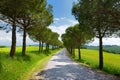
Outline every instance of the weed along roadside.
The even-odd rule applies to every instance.
[[[1,69],[2,69],[0,73],[0,80],[26,80],[30,79],[34,72],[35,72],[43,68],[44,68],[44,67],[52,56],[53,55],[61,49],[50,50],[48,53],[42,52],[43,53],[38,53],[38,47],[36,46],[27,46],[27,55],[23,57],[21,55],[21,48],[23,47],[17,47],[17,52],[15,57],[13,58],[9,57],[8,55],[10,48],[6,47],[7,48],[1,48],[1,52],[0,50],[1,55],[0,59],[1,63]]]

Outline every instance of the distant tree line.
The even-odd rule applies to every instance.
[[[15,57],[14,56],[16,52],[16,32],[18,31],[22,31],[23,33],[23,37],[22,52],[22,56],[25,56],[26,54],[26,36],[29,35],[33,40],[38,41],[41,47],[41,44],[46,43],[46,48],[47,52],[49,50],[49,46],[50,44],[55,48],[61,45],[61,43],[58,39],[59,35],[58,34],[53,32],[49,29],[47,27],[53,22],[52,5],[48,4],[47,4],[46,0],[0,0],[0,20],[1,20],[6,23],[10,25],[11,25],[12,35],[12,42],[11,46],[10,55],[11,57]],[[0,29],[4,29],[5,30],[9,28],[10,27],[2,26],[4,27],[0,27]],[[41,49],[43,48],[39,48],[39,51],[43,50]]]
[[[120,54],[120,46],[114,45],[103,45],[103,51],[106,52],[116,54]],[[86,46],[87,50],[88,49],[98,50],[99,48],[99,46]]]
[[[119,0],[79,0],[73,4],[72,13],[75,17],[77,21],[78,19],[79,25],[79,30],[80,28],[79,32],[83,35],[79,35],[79,33],[77,31],[73,32],[77,35],[72,35],[71,39],[67,41],[70,41],[68,42],[65,40],[70,38],[68,38],[68,36],[64,36],[64,33],[63,35],[63,39],[64,45],[68,48],[74,44],[71,44],[78,41],[73,39],[75,38],[72,37],[78,36],[80,41],[78,42],[81,42],[76,44],[79,44],[78,49],[81,45],[81,44],[86,42],[91,38],[90,35],[91,37],[91,33],[93,38],[95,37],[99,39],[99,69],[103,69],[103,42],[103,38],[108,37],[115,36],[115,37],[119,36],[120,32],[120,2]],[[66,32],[66,35],[68,34],[67,30]],[[66,45],[70,44],[69,45],[69,46]],[[85,34],[82,34],[83,33]],[[71,41],[72,40],[74,41]],[[74,45],[75,47],[75,44]]]

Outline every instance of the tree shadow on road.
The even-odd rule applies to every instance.
[[[83,67],[78,65],[66,64],[68,65],[56,65],[56,67],[54,68],[45,70],[37,74],[36,76],[43,76],[43,78],[46,78],[42,80],[89,80],[87,79],[92,80],[94,79],[95,80],[120,80],[120,79],[116,78],[118,77],[107,75],[109,74],[103,74],[97,73],[93,71],[90,71],[92,70],[85,68],[87,67]]]

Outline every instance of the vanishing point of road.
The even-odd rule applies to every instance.
[[[54,55],[48,63],[44,70],[35,74],[35,77],[32,79],[30,80],[120,80],[120,79],[117,78],[117,77],[110,75],[106,73],[104,73],[100,71],[92,69],[88,67],[86,67],[75,62],[68,57],[66,53],[67,53],[66,49],[64,49],[58,52],[58,53]]]

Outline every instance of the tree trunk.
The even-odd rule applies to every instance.
[[[102,37],[100,37],[99,40],[99,69],[103,69],[103,50],[102,41]]]
[[[23,37],[23,41],[22,52],[22,56],[25,56],[26,54],[26,28],[24,28]]]
[[[81,55],[80,46],[78,46],[78,57],[80,61],[81,59]]]
[[[49,44],[47,44],[47,49],[48,47],[47,51],[49,52]]]
[[[75,49],[73,47],[73,57],[75,57]]]
[[[46,43],[46,50],[48,53],[49,49],[49,43]]]
[[[39,41],[39,52],[41,52],[41,41]]]
[[[42,47],[41,51],[43,52],[43,41],[42,43]]]
[[[54,45],[52,45],[52,50],[54,50]]]
[[[16,50],[16,24],[14,20],[13,24],[12,28],[13,26],[12,31],[12,42],[11,46],[10,55],[12,57],[14,57]]]
[[[70,51],[71,55],[73,54],[73,50],[72,46]]]
[[[46,53],[47,51],[47,42],[46,44]]]

